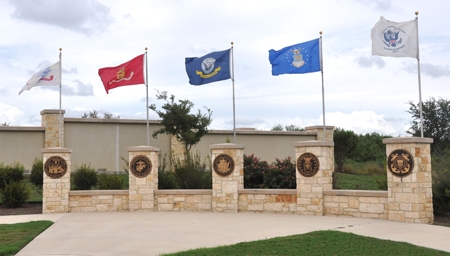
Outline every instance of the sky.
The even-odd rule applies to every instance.
[[[199,110],[206,114],[204,106],[213,111],[211,129],[233,130],[233,81],[227,80],[196,86],[190,85],[185,69],[185,57],[200,57],[211,52],[229,49],[233,41],[234,99],[236,127],[254,128],[258,130],[269,130],[279,124],[283,126],[292,125],[300,127],[322,125],[325,111],[325,124],[362,134],[375,132],[393,136],[408,136],[406,132],[410,126],[409,102],[419,103],[418,59],[372,56],[371,30],[383,15],[387,20],[398,22],[414,20],[418,11],[421,95],[423,102],[433,98],[450,99],[450,53],[449,49],[450,35],[450,2],[439,0],[337,0],[317,1],[310,0],[248,1],[168,0],[164,1],[148,0],[0,0],[0,89],[0,122],[15,126],[41,126],[40,112],[44,109],[59,109],[59,86],[39,86],[17,95],[32,75],[58,61],[61,47],[62,65],[62,106],[66,117],[77,118],[94,110],[100,113],[111,113],[123,119],[146,119],[146,88],[144,84],[114,88],[107,94],[97,73],[100,68],[117,66],[147,51],[148,91],[149,104],[155,104],[159,108],[164,102],[156,99],[156,91],[166,91],[181,100],[188,99],[194,103],[193,114]],[[284,47],[319,38],[322,30],[323,78],[321,72],[272,76],[268,55],[270,49],[278,50]],[[149,119],[158,120],[157,114],[150,109]]]

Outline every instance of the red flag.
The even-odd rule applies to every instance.
[[[98,73],[104,85],[106,92],[109,93],[109,90],[115,88],[122,86],[140,84],[145,84],[144,75],[144,53],[127,62],[115,67],[108,67],[99,69]]]

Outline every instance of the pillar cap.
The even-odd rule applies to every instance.
[[[43,153],[72,153],[72,149],[68,148],[55,147],[52,147],[48,148],[42,148],[41,151]]]
[[[383,143],[386,144],[411,144],[415,143],[420,144],[429,144],[433,143],[433,139],[431,138],[413,137],[398,137],[396,138],[387,138],[382,140]]]
[[[323,141],[315,140],[311,140],[309,141],[301,141],[293,142],[293,146],[296,147],[307,147],[305,146],[314,147],[330,147],[334,146],[334,142]]]
[[[214,144],[210,145],[210,149],[243,149],[245,148],[244,145],[240,144],[228,143],[222,143],[220,144]]]
[[[159,152],[160,150],[160,148],[151,146],[146,146],[142,145],[140,146],[132,146],[127,148],[128,151],[131,152],[140,152],[144,151],[153,152]]]
[[[41,115],[48,114],[59,114],[59,109],[45,109],[40,112]],[[61,114],[65,114],[65,110],[61,110]]]

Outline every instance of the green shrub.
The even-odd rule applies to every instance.
[[[109,175],[105,173],[98,175],[98,189],[101,190],[119,190],[124,188],[124,183],[120,176],[119,176],[115,174]]]
[[[296,173],[295,175],[296,167],[292,160],[291,156],[281,160],[276,157],[276,161],[271,164],[269,170],[264,173],[264,187],[271,189],[296,189]]]
[[[169,171],[158,170],[158,189],[179,189],[178,184],[177,178],[174,174],[173,172]]]
[[[433,157],[432,160],[432,186],[433,202],[434,214],[439,215],[443,215],[450,214],[450,168],[449,170],[450,162],[450,156],[440,159]]]
[[[30,194],[30,192],[28,188],[24,182],[20,180],[18,181],[11,181],[7,184],[6,184],[4,188],[0,190],[1,196],[2,201],[4,205],[9,208],[19,207],[26,202]]]
[[[183,161],[178,158],[172,159],[172,167],[173,173],[176,178],[177,184],[178,189],[211,189],[212,187],[211,168],[207,169],[207,163],[209,163],[209,168],[211,164],[208,157],[206,161],[202,161],[199,153],[193,154],[189,152],[184,155]]]
[[[13,164],[9,165],[5,165],[2,163],[0,163],[0,189],[6,188],[5,187],[5,185],[15,181],[20,181],[24,179],[24,177],[23,173],[25,169],[23,165],[22,164],[18,162],[14,162]]]
[[[264,186],[264,174],[269,170],[269,166],[267,162],[268,161],[262,161],[258,158],[253,155],[255,154],[249,155],[245,155],[245,153],[243,157],[244,163],[244,188],[263,188]]]
[[[44,167],[43,160],[38,158],[35,158],[33,162],[30,177],[30,182],[39,188],[42,188],[43,184],[43,177]]]
[[[81,166],[76,168],[76,171],[72,174],[73,180],[74,190],[90,190],[92,186],[96,186],[97,182],[97,175],[94,168],[91,168],[89,165],[83,164]]]

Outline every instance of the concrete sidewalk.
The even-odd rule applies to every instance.
[[[317,230],[337,230],[367,236],[396,241],[401,241],[417,245],[446,251],[450,252],[450,228],[440,226],[420,224],[410,224],[373,219],[327,216],[311,216],[284,214],[250,213],[185,212],[119,212],[115,213],[78,213],[39,215],[7,216],[0,217],[0,223],[12,223],[46,219],[55,221],[55,224],[38,236],[16,255],[155,255],[203,247],[212,247],[281,236],[306,233]]]

